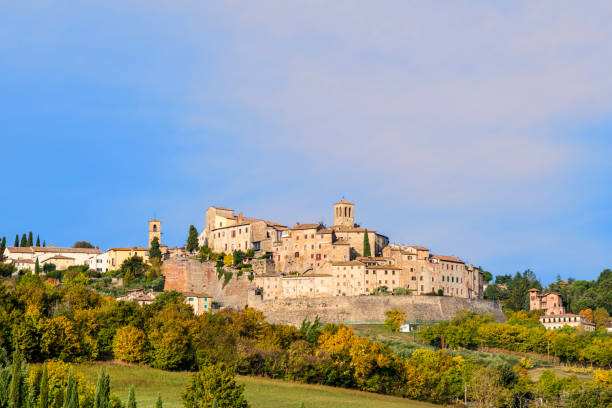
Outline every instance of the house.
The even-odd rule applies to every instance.
[[[196,315],[200,315],[206,312],[211,310],[212,298],[206,294],[190,292],[184,292],[182,293],[185,298],[185,303],[191,305]]]
[[[596,324],[587,322],[584,316],[573,314],[565,313],[563,314],[547,315],[540,317],[540,322],[544,325],[547,330],[552,329],[557,329],[561,328],[565,326],[574,327],[583,329],[587,331],[595,331]]]

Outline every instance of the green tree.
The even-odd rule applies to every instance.
[[[155,408],[163,408],[163,404],[162,399],[160,394],[158,393],[155,405]]]
[[[595,323],[598,328],[605,328],[610,321],[610,316],[608,312],[605,308],[599,307],[593,311],[593,323]]]
[[[22,247],[27,247],[28,245],[27,246],[28,241],[25,233],[24,233],[21,238],[20,245]]]
[[[37,256],[35,263],[35,272],[38,276],[40,274],[41,270],[38,257]]]
[[[192,375],[190,381],[186,386],[182,396],[183,401],[185,408],[212,408],[215,401],[220,406],[226,408],[248,408],[249,406],[244,396],[244,386],[238,385],[235,379],[235,373],[226,366],[223,362],[219,364],[203,366],[199,372]]]
[[[367,257],[371,256],[371,249],[369,240],[368,231],[369,230],[365,229],[364,233],[363,252],[363,256],[365,257]]]
[[[31,230],[28,235],[27,241],[27,245],[28,247],[32,247],[34,244],[33,238],[33,234]]]
[[[159,237],[155,237],[151,240],[150,244],[150,248],[149,255],[150,259],[156,259],[161,262],[162,254],[160,248]]]
[[[133,386],[131,386],[129,390],[129,395],[127,404],[127,408],[137,408],[135,393],[135,390]]]
[[[245,256],[245,253],[240,250],[234,250],[232,254],[233,258],[233,266],[236,266],[242,263]]]
[[[2,237],[2,240],[0,240],[0,262],[3,262],[4,260],[4,254],[6,247],[6,237]]]
[[[191,252],[192,253],[198,250],[199,245],[198,244],[198,233],[196,228],[192,225],[190,225],[186,247],[187,251]]]
[[[43,363],[43,366],[41,382],[38,401],[38,408],[48,408],[49,398],[49,389],[48,376],[47,365]]]
[[[19,238],[18,233],[15,238],[14,245],[14,247],[19,247],[20,241],[19,243]]]
[[[42,247],[46,247],[46,242],[44,239],[43,242]]]
[[[25,363],[23,360],[22,355],[19,349],[16,349],[13,353],[13,360],[10,371],[11,379],[9,386],[8,401],[8,408],[20,408],[26,405],[27,394],[25,374]]]
[[[36,242],[36,246],[39,247],[40,247],[40,239],[38,233],[37,235]]]
[[[94,408],[111,408],[110,397],[110,376],[102,369],[99,374],[94,397]]]
[[[96,248],[90,242],[86,241],[78,241],[74,243],[73,248]]]

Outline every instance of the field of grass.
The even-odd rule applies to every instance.
[[[350,405],[357,407],[386,408],[414,408],[435,407],[436,405],[412,401],[406,399],[325,386],[313,385],[250,377],[239,377],[238,382],[245,385],[245,395],[252,408],[299,408],[303,401],[306,408],[329,408]],[[138,406],[142,408],[153,407],[158,393],[162,396],[165,408],[174,408],[181,407],[181,393],[185,384],[188,380],[190,373],[182,372],[170,372],[144,367],[126,365],[115,363],[90,363],[74,365],[75,371],[80,372],[94,385],[99,371],[103,367],[111,376],[111,391],[127,402],[129,388],[132,384],[135,388]]]

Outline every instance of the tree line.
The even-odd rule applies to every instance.
[[[12,291],[0,285],[0,346],[12,353],[18,350],[28,362],[60,361],[69,362],[115,359],[167,370],[197,370],[203,367],[226,367],[229,373],[260,376],[355,389],[439,403],[449,403],[458,399],[478,400],[479,395],[497,394],[508,407],[524,391],[516,386],[520,383],[529,384],[529,398],[556,398],[559,393],[546,397],[520,366],[484,367],[472,360],[448,355],[444,350],[415,350],[409,355],[398,355],[388,346],[368,338],[359,337],[348,326],[305,321],[300,328],[266,322],[262,313],[250,308],[240,312],[227,309],[196,316],[178,292],[165,292],[159,295],[151,305],[140,306],[133,302],[117,301],[90,290],[80,283],[55,288],[32,274],[24,274]],[[596,389],[597,395],[611,391],[599,383],[581,385],[577,381],[554,378],[549,380],[557,389],[579,394]],[[474,320],[487,326],[486,317],[471,316],[462,320],[468,325]],[[482,385],[481,378],[493,379]],[[457,327],[465,326],[458,321],[453,323]]]

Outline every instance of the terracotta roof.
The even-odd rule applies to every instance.
[[[118,247],[116,248],[112,248],[107,250],[106,252],[113,251],[149,251],[149,249],[148,248],[140,247]]]
[[[340,200],[340,201],[335,203],[334,205],[341,204],[346,204],[353,205],[355,204],[351,202],[344,199]]]
[[[332,266],[358,266],[362,267],[365,266],[364,264],[358,261],[339,261],[335,262],[331,262]]]
[[[35,262],[29,259],[26,259],[20,258],[16,260],[13,262],[18,263],[33,263]]]
[[[330,227],[331,229],[342,232],[365,232],[365,229],[360,227],[351,227],[339,225],[335,225]],[[374,233],[377,231],[373,230],[369,230],[368,228],[368,232]]]
[[[290,279],[305,278],[324,277],[332,277],[332,275],[326,274],[305,274],[301,275],[288,275],[282,276],[282,279]]]
[[[210,298],[210,296],[206,294],[202,293],[190,292],[181,292],[183,296],[188,297],[196,297],[200,298],[203,297]]]
[[[368,266],[365,268],[370,269],[383,269],[396,270],[400,270],[403,268],[393,265],[376,265],[374,266]]]
[[[102,253],[99,249],[95,248],[83,248],[51,247],[31,247],[34,252],[60,253],[75,253],[96,254],[100,254]]]
[[[388,260],[393,260],[393,258],[389,257],[379,257],[372,256],[368,257],[358,257],[357,260],[362,261],[371,261]]]
[[[450,256],[438,255],[432,255],[431,257],[435,259],[437,259],[448,262],[462,263],[466,263],[465,262],[458,258]]]
[[[32,251],[31,247],[6,247],[6,251],[7,250],[14,253],[32,253]]]
[[[223,210],[234,211],[234,210],[223,207],[215,206],[210,206],[213,208]]]
[[[290,230],[299,230],[314,229],[319,229],[317,228],[322,227],[322,223],[310,223],[308,224],[297,224],[293,227],[290,228]]]
[[[425,247],[420,246],[416,246],[412,245],[408,247],[413,248],[419,250],[428,251],[429,249]]]
[[[52,257],[45,260],[45,262],[49,260],[56,259],[74,260],[74,258],[72,258],[60,255],[56,255]]]

